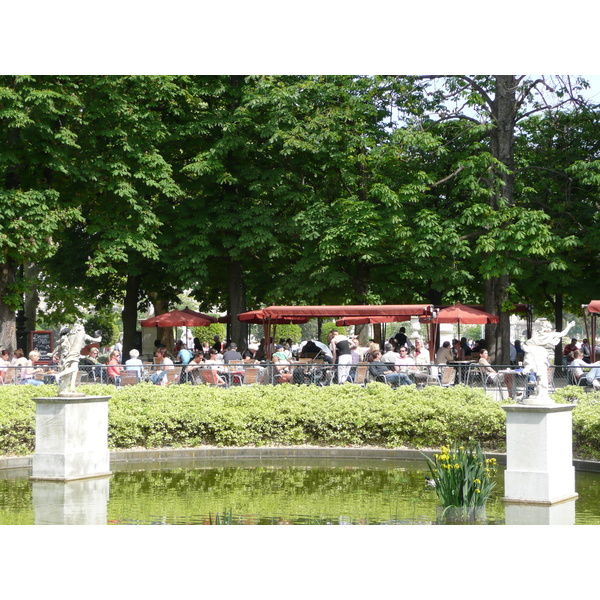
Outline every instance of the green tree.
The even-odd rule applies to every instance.
[[[80,210],[76,203],[60,193],[60,187],[73,173],[72,157],[76,144],[73,126],[80,118],[81,107],[70,78],[61,77],[52,78],[16,76],[0,76],[0,83],[0,225],[0,345],[14,348],[16,344],[15,323],[15,310],[21,307],[23,294],[29,282],[23,280],[23,264],[40,260],[56,251],[55,237],[68,226],[81,218]]]

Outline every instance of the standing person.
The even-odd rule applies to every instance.
[[[175,360],[182,365],[181,373],[180,374],[179,383],[182,384],[187,381],[187,366],[192,359],[193,355],[191,351],[187,348],[183,341],[179,340],[177,343],[175,349]]]
[[[120,365],[120,361],[121,353],[117,350],[113,350],[110,354],[107,369],[107,374],[109,383],[115,383],[113,384],[120,387],[121,381],[121,374],[124,368]]]
[[[357,375],[357,366],[360,362],[359,341],[357,336],[351,336],[350,341],[350,350],[351,354],[352,364],[350,375],[351,380],[356,383]]]
[[[334,329],[329,333],[330,341],[330,349],[331,349],[334,362],[338,364],[338,384],[343,384],[348,378],[351,369],[352,359],[349,342],[348,338]]]
[[[214,344],[213,342],[212,348],[216,349],[219,352],[221,352],[223,348],[223,344],[222,343],[219,335],[215,335],[213,339],[214,339]]]
[[[401,327],[398,332],[394,337],[396,341],[396,346],[397,348],[401,346],[406,346],[408,339],[408,338],[405,332],[405,327]]]
[[[123,349],[122,338],[120,338],[118,342],[115,345],[113,349],[113,350],[117,350],[119,353],[119,355],[120,357]]]

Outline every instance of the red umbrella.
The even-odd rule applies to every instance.
[[[182,310],[173,310],[141,321],[141,327],[156,327],[207,326],[216,322],[216,318],[186,308]]]
[[[433,320],[436,323],[458,323],[458,335],[460,338],[460,327],[461,323],[468,324],[478,324],[499,323],[499,317],[475,308],[457,303],[458,304],[441,309]]]
[[[499,323],[499,317],[475,308],[459,303],[445,308],[439,311],[435,320],[440,323],[454,323],[477,324]]]

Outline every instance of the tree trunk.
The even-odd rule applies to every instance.
[[[237,319],[237,315],[247,310],[246,303],[246,293],[245,282],[242,264],[239,260],[230,259],[229,263],[228,278],[228,313],[231,319],[230,328],[230,334],[231,340],[237,344],[239,350],[246,349],[248,342],[248,324],[241,322]]]
[[[491,278],[485,281],[485,311],[499,316],[500,320],[499,324],[489,324],[485,326],[485,342],[492,361],[500,365],[510,365],[510,314],[501,310],[502,305],[508,298],[508,289],[510,282],[508,275],[503,276]]]
[[[167,350],[172,353],[175,345],[173,328],[169,327],[157,327],[157,339],[166,346]],[[154,315],[157,316],[165,313],[169,311],[169,304],[168,300],[160,299],[156,293],[150,293],[149,297],[152,303],[154,310]]]
[[[39,295],[37,289],[37,282],[40,275],[40,271],[34,263],[26,263],[24,269],[24,274],[28,284],[28,288],[24,295],[25,328],[28,333],[27,338],[29,345],[29,332],[36,330],[37,310],[39,303]],[[27,352],[33,349],[28,347]]]
[[[10,285],[15,282],[17,270],[17,266],[10,260],[0,265],[0,347],[9,349],[12,353],[16,348],[16,320],[15,309],[4,301],[8,294]]]
[[[496,85],[495,96],[491,106],[491,112],[494,125],[490,135],[491,147],[491,153],[493,157],[504,164],[509,170],[508,174],[499,174],[503,184],[501,191],[490,199],[490,204],[495,209],[499,209],[499,199],[503,197],[510,206],[514,201],[514,135],[516,123],[516,80],[514,75],[496,75],[495,79]],[[493,277],[485,281],[485,301],[486,311],[499,316],[501,321],[498,325],[486,325],[486,341],[491,359],[498,364],[506,365],[510,364],[510,322],[509,315],[502,312],[502,305],[508,298],[508,289],[510,285],[510,275],[502,275],[497,277]],[[492,334],[495,328],[496,335]]]
[[[140,279],[140,275],[128,275],[125,288],[125,295],[122,313],[123,331],[123,351],[122,355],[125,359],[129,359],[129,351],[136,347],[137,335],[137,309],[139,293]],[[142,348],[137,348],[140,352]]]
[[[560,294],[556,294],[554,303],[555,325],[555,330],[559,332],[563,330],[563,294],[559,293]],[[555,358],[554,365],[562,365],[563,356],[563,352],[562,339],[559,343],[555,348]]]

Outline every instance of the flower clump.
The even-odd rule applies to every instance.
[[[485,505],[496,484],[494,479],[497,471],[496,458],[485,458],[479,444],[466,447],[462,446],[455,448],[441,447],[440,453],[434,455],[433,460],[428,459],[428,464],[434,484],[433,486],[443,508],[447,509],[451,507],[464,509],[468,509]]]

